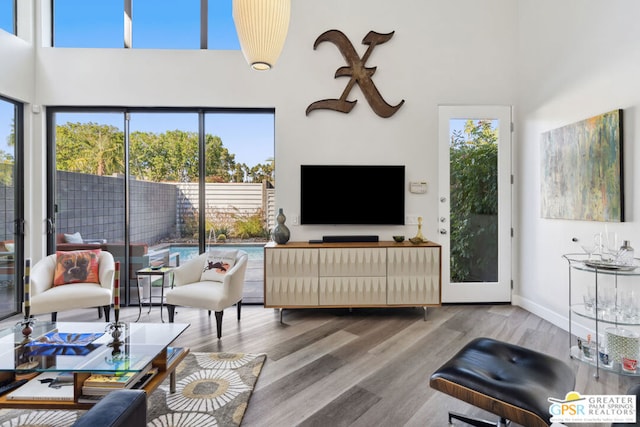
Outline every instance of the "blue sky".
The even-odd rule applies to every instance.
[[[200,0],[133,0],[132,21],[132,48],[198,49],[200,45]],[[116,48],[123,47],[124,39],[124,17],[123,0],[55,0],[54,27],[54,42],[56,47],[107,47]],[[232,17],[232,0],[209,0],[208,21],[208,48],[219,50],[236,50],[240,49]]]
[[[14,33],[13,22],[13,0],[0,0],[0,28],[10,33]]]
[[[132,48],[179,49],[200,49],[200,0],[133,0],[132,25]],[[85,47],[122,48],[124,37],[123,0],[55,0],[54,37],[56,47]],[[236,162],[252,166],[274,157],[274,129],[273,116],[269,114],[210,114],[205,121],[205,133],[219,136],[227,149],[236,156]],[[212,50],[240,50],[232,15],[232,0],[209,0],[208,48]],[[131,130],[148,131],[158,133],[177,129],[198,132],[198,115],[175,113],[160,114],[132,113]],[[57,123],[90,121],[112,125],[122,129],[123,125],[122,114],[65,114],[58,117]]]

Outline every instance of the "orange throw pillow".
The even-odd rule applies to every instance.
[[[72,283],[100,283],[99,278],[99,258],[101,251],[99,248],[94,250],[62,251],[56,251],[56,266],[53,285],[57,286]]]

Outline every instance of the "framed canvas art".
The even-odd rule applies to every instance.
[[[582,121],[543,133],[541,147],[541,217],[593,221],[619,222],[624,221],[623,196],[622,110],[615,110]]]

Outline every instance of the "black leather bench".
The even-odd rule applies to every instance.
[[[453,418],[474,426],[505,425],[507,420],[529,427],[550,426],[549,397],[562,398],[575,387],[575,375],[572,368],[556,358],[512,344],[488,338],[477,338],[470,342],[431,376],[430,387],[500,416],[500,421],[492,423],[449,412],[449,424]]]

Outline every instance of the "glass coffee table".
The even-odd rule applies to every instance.
[[[8,392],[0,396],[0,408],[63,409],[87,409],[95,403],[79,402],[84,381],[93,373],[107,374],[144,371],[150,365],[158,371],[143,388],[149,396],[168,376],[170,380],[170,392],[175,392],[175,369],[189,352],[189,348],[179,348],[170,346],[190,325],[179,323],[142,323],[119,324],[120,335],[116,340],[108,323],[90,322],[36,322],[28,339],[22,335],[22,325],[0,330],[0,381],[14,381],[18,378],[34,376],[39,373],[52,372],[63,373],[68,382],[64,387],[73,387],[73,397],[59,400],[44,393],[17,399]]]

